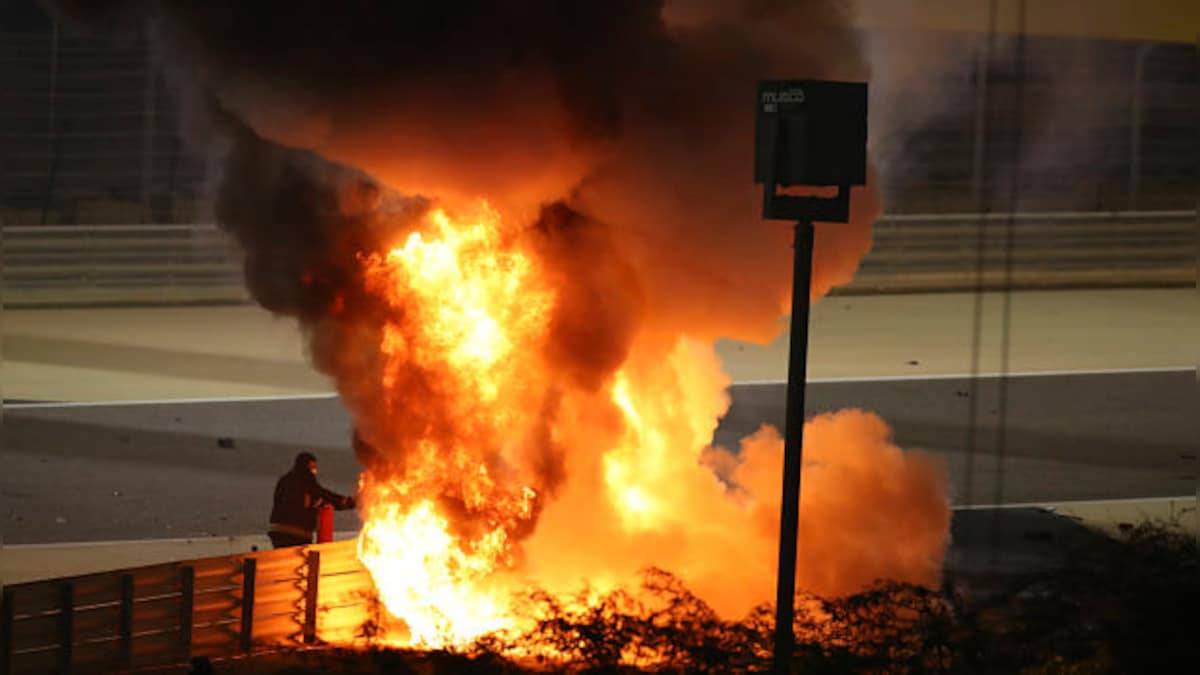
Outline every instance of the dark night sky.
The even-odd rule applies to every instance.
[[[51,23],[49,16],[41,4],[35,0],[6,0],[0,3],[0,32],[31,32],[46,31],[50,29]]]

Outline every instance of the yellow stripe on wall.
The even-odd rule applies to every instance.
[[[1139,41],[1154,41],[1196,43],[1200,37],[1200,0],[1026,0],[1025,32],[1029,34]],[[858,26],[876,29],[941,30],[968,32],[988,32],[991,0],[858,0]],[[996,31],[1007,33],[1019,32],[1019,0],[995,0],[997,5]]]

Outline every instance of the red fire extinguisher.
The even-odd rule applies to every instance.
[[[317,543],[325,543],[333,541],[334,509],[332,505],[326,505],[319,508],[318,515]]]

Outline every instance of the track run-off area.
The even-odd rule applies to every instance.
[[[143,551],[138,564],[188,554],[245,550],[261,543],[274,482],[301,448],[319,455],[322,482],[335,490],[352,491],[358,469],[349,446],[351,420],[327,384],[305,361],[301,339],[292,325],[248,306],[223,307],[23,310],[5,312],[4,369],[3,571],[6,583],[102,568],[104,546]],[[808,415],[850,407],[875,411],[892,426],[896,444],[943,456],[950,473],[951,502],[956,506],[951,560],[1004,545],[995,532],[1007,532],[1019,548],[1063,524],[1045,521],[1048,503],[1083,520],[1185,516],[1197,485],[1200,426],[1194,351],[1200,335],[1192,309],[1193,290],[1126,290],[1015,293],[1009,300],[1006,341],[1001,297],[944,294],[826,298],[813,315]],[[783,425],[786,337],[768,346],[720,343],[717,348],[732,378],[730,407],[713,440],[729,447],[764,423]],[[336,528],[349,535],[358,528],[354,513],[341,513]]]

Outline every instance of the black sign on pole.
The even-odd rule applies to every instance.
[[[805,398],[806,369],[814,222],[849,222],[850,186],[866,184],[867,88],[865,83],[798,81],[761,81],[758,91],[756,129],[755,182],[764,185],[763,219],[795,220],[794,263],[785,431],[785,455],[783,468],[774,652],[775,673],[790,673],[794,646],[793,628]],[[778,186],[837,187],[835,197],[781,195],[776,193]]]

